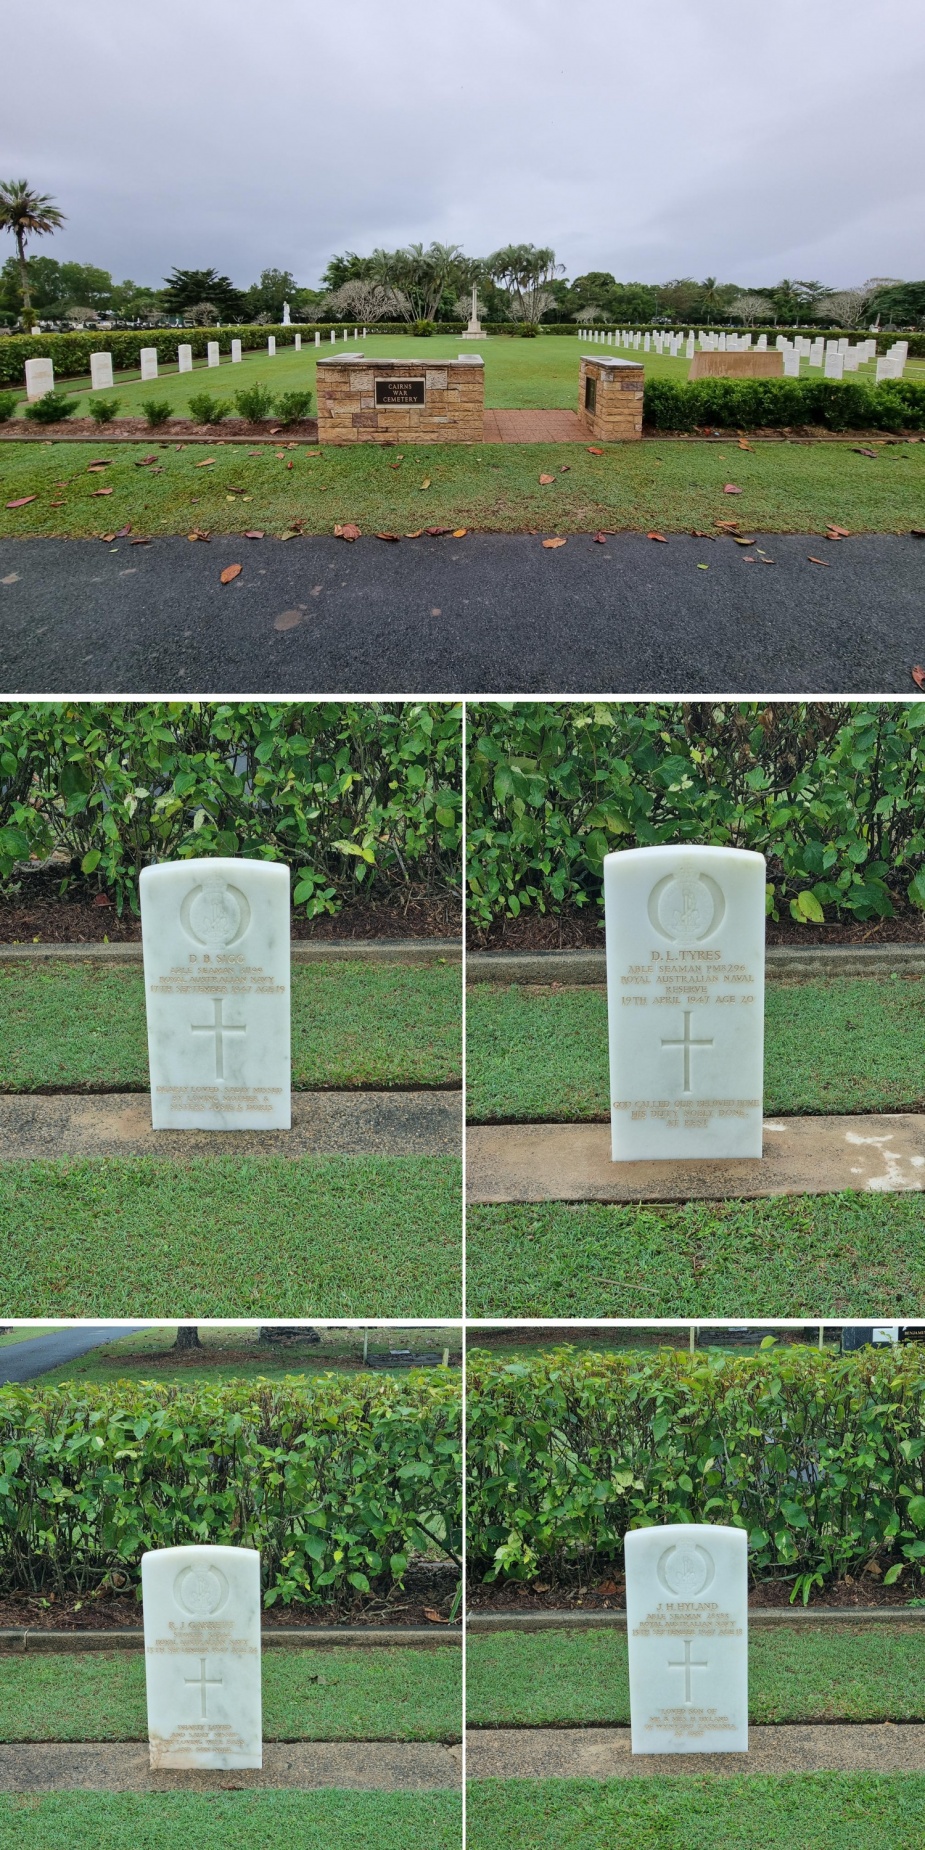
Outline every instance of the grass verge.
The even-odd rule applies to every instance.
[[[918,1622],[903,1623],[900,1616],[895,1624],[833,1624],[755,1627],[749,1634],[749,1714],[752,1724],[925,1721],[925,1633]],[[467,1648],[467,1723],[472,1727],[630,1725],[627,1640],[623,1631],[470,1635]]]
[[[433,525],[492,531],[594,532],[600,529],[714,532],[713,522],[734,515],[748,532],[823,532],[828,522],[858,531],[903,532],[920,525],[925,479],[925,444],[872,444],[877,459],[861,456],[848,444],[768,443],[743,452],[736,443],[650,442],[611,446],[595,457],[584,444],[354,446],[292,449],[222,447],[219,427],[212,447],[97,442],[91,448],[61,440],[40,445],[4,441],[0,446],[0,536],[92,537],[117,532],[131,522],[135,536],[152,538],[197,530],[239,536],[249,529],[280,537],[300,521],[309,533],[331,533],[336,523],[355,522],[364,534],[385,530],[409,535]],[[214,548],[216,576],[229,561],[228,547]],[[104,475],[86,473],[89,460],[109,462]],[[730,482],[743,490],[733,503],[723,489]],[[8,502],[36,496],[26,507],[7,508]],[[259,561],[257,544],[237,539]],[[713,546],[703,540],[703,561],[708,564]],[[553,484],[540,485],[540,474],[553,474]],[[136,466],[155,453],[155,465]]]
[[[844,1850],[848,1843],[870,1850],[913,1850],[921,1844],[925,1778],[922,1774],[820,1773],[776,1776],[691,1777],[670,1774],[610,1780],[487,1781],[470,1784],[467,1806],[467,1850],[563,1850],[632,1850],[657,1845],[659,1850],[795,1850]]]
[[[123,1850],[229,1850],[278,1850],[281,1845],[298,1846],[298,1850],[399,1850],[462,1850],[462,1810],[460,1797],[450,1792],[397,1793],[329,1790],[308,1792],[280,1791],[155,1794],[110,1794],[80,1791],[37,1795],[0,1794],[0,1850]]]
[[[673,1205],[539,1203],[470,1206],[467,1210],[467,1315],[499,1317],[688,1317],[693,1319],[771,1317],[917,1317],[925,1311],[925,1197],[913,1194],[885,1196],[845,1194]]]
[[[313,966],[295,965],[292,971],[292,1084],[302,1090],[458,1084],[461,1067],[461,984],[458,964],[418,967],[325,961]],[[143,969],[52,962],[33,965],[0,964],[0,1091],[27,1092],[38,1088],[149,1089]]]
[[[340,1648],[327,1650],[277,1648],[265,1652],[262,1661],[263,1733],[265,1741],[339,1741],[362,1740],[451,1742],[461,1738],[461,1652],[455,1648]],[[4,1742],[146,1741],[147,1737],[144,1651],[117,1651],[4,1656],[0,1681],[0,1740]]]
[[[894,976],[767,985],[766,994],[765,1048],[765,1109],[768,1116],[907,1111],[925,1109],[925,979]],[[606,990],[596,987],[552,987],[472,985],[467,1001],[467,1114],[472,1122],[607,1120],[610,1114]]]
[[[188,1388],[259,1379],[283,1380],[339,1371],[354,1374],[363,1370],[363,1331],[335,1326],[323,1332],[317,1345],[305,1346],[301,1342],[272,1345],[258,1340],[258,1328],[204,1323],[199,1326],[200,1350],[176,1352],[176,1326],[150,1326],[93,1350],[42,1375],[42,1386],[91,1381],[99,1383],[156,1381]],[[369,1357],[382,1356],[392,1347],[411,1348],[417,1355],[459,1351],[461,1335],[440,1325],[430,1329],[416,1325],[380,1328],[369,1333]],[[20,1331],[17,1339],[28,1340],[29,1331]],[[405,1370],[396,1368],[393,1372],[404,1376]]]
[[[451,1317],[459,1315],[461,1248],[460,1165],[451,1158],[371,1157],[282,1158],[218,1156],[179,1164],[161,1159],[101,1159],[0,1164],[0,1316],[211,1317],[253,1315],[305,1318]]]

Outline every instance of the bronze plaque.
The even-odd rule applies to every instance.
[[[423,406],[425,402],[425,379],[377,378],[375,382],[375,403],[377,407],[390,407]]]

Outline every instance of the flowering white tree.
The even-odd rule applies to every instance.
[[[727,307],[729,316],[740,320],[746,326],[753,326],[757,321],[770,319],[772,312],[772,306],[764,296],[749,292],[744,292],[733,299]]]
[[[894,283],[898,279],[884,278],[870,278],[862,285],[831,293],[817,303],[815,312],[819,317],[846,328],[859,327],[866,318],[870,303],[879,290]]]
[[[406,298],[393,287],[377,282],[354,278],[323,298],[318,311],[321,318],[344,315],[351,316],[364,323],[387,320],[391,321],[408,319],[410,306]]]

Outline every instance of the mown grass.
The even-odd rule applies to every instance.
[[[455,1647],[416,1649],[408,1647],[312,1649],[269,1648],[262,1656],[263,1737],[267,1741],[458,1741],[462,1730],[462,1653]],[[0,1742],[147,1741],[144,1653],[141,1649],[5,1656],[0,1684]]]
[[[765,1040],[765,1110],[768,1115],[842,1114],[923,1110],[925,1102],[925,979],[894,976],[881,979],[833,978],[808,982],[769,984],[766,991]],[[467,1005],[467,1114],[473,1122],[605,1120],[610,1116],[606,990],[596,987],[550,988],[477,984],[470,988]]]
[[[600,1850],[637,1850],[657,1846],[659,1850],[843,1850],[850,1844],[861,1850],[916,1850],[921,1843],[925,1785],[923,1774],[822,1773],[782,1775],[682,1776],[667,1774],[635,1779],[512,1781],[488,1780],[470,1784],[467,1802],[467,1850]]]
[[[243,1158],[221,1155],[178,1164],[158,1157],[0,1164],[0,1316],[162,1317],[276,1316],[298,1318],[454,1317],[460,1310],[461,1234],[460,1166],[454,1159],[405,1157]]]
[[[217,536],[211,547],[217,575],[230,562],[261,562],[266,546],[301,522],[308,533],[331,533],[335,525],[353,521],[365,535],[382,531],[408,535],[433,525],[491,531],[578,534],[605,530],[714,532],[716,519],[739,518],[743,532],[822,532],[830,521],[854,531],[903,532],[921,525],[925,486],[925,444],[873,444],[876,460],[859,455],[849,444],[756,443],[749,451],[732,444],[662,441],[610,446],[596,457],[585,444],[404,445],[398,450],[363,444],[352,447],[222,447],[219,428],[214,445],[177,447],[167,440],[135,444],[0,443],[0,536],[102,537],[131,523],[135,537],[153,538],[201,529]],[[90,460],[109,460],[105,473],[87,473]],[[701,562],[709,565],[715,543],[705,537]],[[264,543],[241,538],[248,529],[267,533]],[[35,495],[29,506],[8,509],[6,502]],[[722,492],[730,481],[743,491],[734,500]],[[825,555],[836,566],[840,553],[834,545]],[[542,473],[555,475],[552,485],[539,485]],[[154,466],[135,466],[153,454]],[[728,539],[714,542],[738,552]],[[100,486],[113,492],[95,499]]]
[[[440,1086],[459,1082],[461,1071],[461,982],[458,962],[422,967],[326,961],[292,968],[292,1084],[301,1090]],[[26,1092],[41,1087],[86,1087],[90,1089],[149,1089],[143,968],[45,962],[36,964],[0,963],[0,1092]]]
[[[348,1791],[335,1789],[306,1792],[287,1790],[166,1794],[70,1792],[35,1795],[0,1794],[0,1850],[113,1850],[251,1850],[280,1850],[281,1845],[313,1850],[462,1850],[462,1800],[453,1792]]]
[[[918,1622],[892,1623],[756,1625],[749,1630],[749,1717],[752,1724],[895,1722],[925,1722],[925,1631]],[[469,1634],[467,1646],[466,1724],[472,1727],[630,1725],[627,1638],[622,1631]]]
[[[891,1196],[843,1194],[741,1201],[638,1205],[543,1203],[468,1206],[467,1213],[467,1315],[489,1317],[687,1317],[692,1319],[921,1317],[925,1311],[925,1196],[910,1193]]]
[[[243,1328],[206,1322],[199,1325],[200,1350],[176,1352],[176,1325],[147,1327],[95,1349],[42,1375],[42,1386],[68,1382],[156,1381],[190,1387],[242,1380],[298,1378],[337,1371],[355,1373],[363,1368],[363,1331],[336,1328],[319,1331],[320,1343],[309,1347],[299,1344],[272,1345],[258,1341],[259,1326]],[[369,1331],[369,1354],[382,1356],[390,1348],[412,1349],[415,1354],[453,1352],[461,1347],[461,1332],[439,1325],[429,1330],[416,1324]],[[29,1340],[30,1330],[19,1330],[16,1340]]]

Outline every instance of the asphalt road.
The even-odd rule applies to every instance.
[[[674,536],[664,545],[630,533],[600,543],[576,534],[555,551],[531,535],[474,535],[388,544],[367,537],[351,544],[326,536],[264,541],[160,539],[149,546],[38,539],[0,542],[0,692],[12,694],[567,693],[913,694],[909,666],[925,660],[925,542],[909,536],[863,535],[833,544],[814,536],[774,536],[758,541],[770,564],[730,541]],[[234,583],[222,586],[219,573],[232,562],[245,567]]]
[[[0,1347],[0,1385],[27,1381],[76,1359],[105,1344],[127,1335],[142,1326],[135,1324],[74,1327],[64,1325],[56,1332]]]

